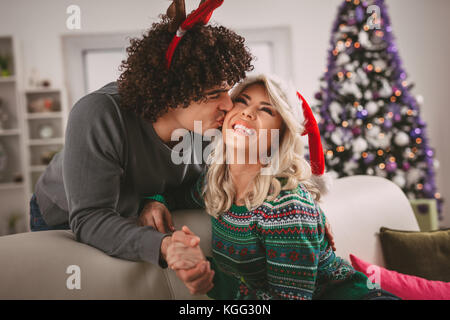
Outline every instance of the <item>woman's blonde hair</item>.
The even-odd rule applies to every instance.
[[[284,129],[280,131],[280,141],[278,151],[278,163],[273,167],[274,155],[271,155],[269,166],[275,170],[269,175],[260,173],[254,178],[251,188],[244,197],[246,207],[251,210],[261,205],[265,200],[272,201],[278,196],[281,190],[291,190],[296,188],[301,181],[316,201],[320,201],[320,192],[318,186],[310,179],[312,175],[310,164],[304,159],[304,144],[300,135],[304,130],[301,103],[296,96],[296,91],[276,77],[263,74],[245,79],[232,90],[231,96],[233,100],[244,90],[249,86],[255,84],[261,84],[265,87],[272,105],[280,114],[284,123]],[[208,159],[208,165],[203,193],[206,210],[209,214],[216,217],[231,208],[236,194],[227,163],[223,159],[226,147],[221,137],[212,142],[216,144]],[[283,186],[280,182],[279,178],[283,178]]]

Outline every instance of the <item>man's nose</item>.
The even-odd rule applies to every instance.
[[[231,99],[231,98],[228,93],[226,93],[219,106],[219,109],[223,111],[228,112],[233,108],[233,103]]]

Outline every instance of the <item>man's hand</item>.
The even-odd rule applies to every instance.
[[[328,221],[326,221],[325,226],[325,230],[326,236],[328,240],[329,245],[331,246],[333,251],[336,251],[336,245],[335,247],[334,237],[333,233],[331,229],[331,226]]]
[[[164,204],[160,203],[161,202],[151,200],[145,205],[140,214],[139,219],[139,224],[142,226],[151,226],[157,230],[162,233],[169,233],[175,230],[173,223],[171,214]]]
[[[176,231],[173,235],[167,251],[167,263],[176,271],[176,275],[181,279],[189,290],[191,294],[205,294],[213,288],[213,282],[214,272],[210,267],[210,263],[206,260],[204,255],[200,248],[199,244],[200,240],[187,226],[183,226],[181,231]]]
[[[198,236],[191,234],[188,235],[181,231],[176,231],[173,235],[164,237],[162,240],[160,248],[160,252],[161,258],[167,261],[167,252],[170,245],[175,241],[180,243],[187,247],[195,247],[199,244],[200,240]]]
[[[183,243],[177,242],[172,241],[167,250],[167,254],[166,261],[169,267],[174,270],[187,269],[193,268],[198,264],[206,259],[202,251],[198,245],[194,247],[185,246]]]
[[[167,250],[166,261],[169,267],[174,270],[185,269],[189,269],[193,268],[202,261],[205,261],[206,259],[199,245],[200,238],[195,235],[187,226],[183,226],[181,231],[176,231],[172,236],[172,241]]]

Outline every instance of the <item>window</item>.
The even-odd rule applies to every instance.
[[[91,35],[63,36],[63,42],[65,65],[65,71],[68,89],[70,107],[79,99],[88,93],[96,90],[108,83],[117,80],[120,74],[118,69],[122,60],[126,58],[126,53],[125,49],[129,44],[130,37],[137,37],[138,33],[129,34]],[[261,28],[237,30],[237,33],[245,37],[247,46],[256,58],[254,62],[255,70],[251,73],[274,73],[285,79],[292,79],[291,69],[291,48],[290,29],[286,27],[277,27],[275,28]]]

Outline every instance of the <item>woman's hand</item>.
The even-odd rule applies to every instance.
[[[169,267],[174,270],[186,269],[190,269],[195,267],[199,263],[206,260],[205,256],[204,256],[202,251],[198,245],[194,247],[185,246],[182,242],[172,242],[169,246],[167,250],[167,254],[166,261]]]
[[[187,226],[183,226],[181,231],[176,231],[172,236],[172,242],[169,246],[167,252],[166,260],[169,266],[170,267],[175,270],[176,274],[184,283],[189,290],[191,294],[205,294],[213,288],[214,271],[210,267],[210,263],[206,259],[199,245],[200,240]],[[186,244],[186,236],[192,237],[188,247]]]
[[[172,219],[172,217],[169,211],[164,204],[157,201],[152,200],[147,203],[142,210],[139,217],[139,224],[142,226],[150,226],[162,233],[169,233],[175,231],[174,225]]]
[[[206,260],[206,259],[199,245],[200,240],[187,226],[183,226],[182,230],[174,232],[172,236],[172,241],[167,250],[166,261],[169,267],[174,270],[186,269],[190,269],[194,267],[199,263]],[[185,240],[186,236],[192,237],[189,247],[185,245]]]

